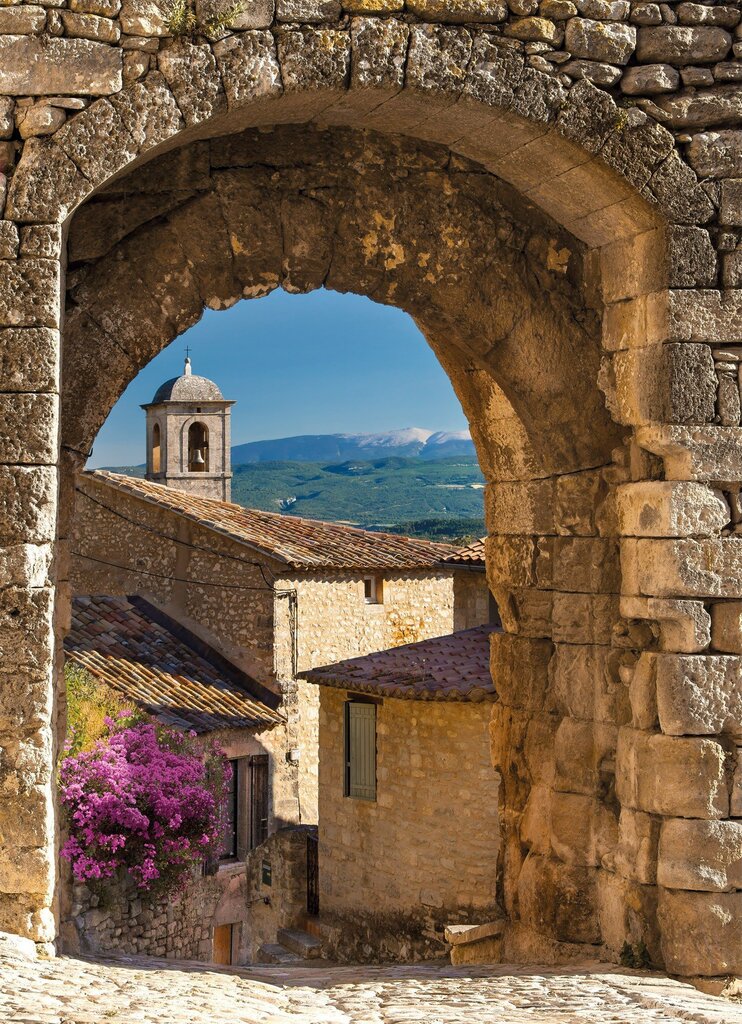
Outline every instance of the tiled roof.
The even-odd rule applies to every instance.
[[[383,570],[428,569],[440,567],[440,562],[454,551],[450,545],[390,534],[373,532],[348,526],[251,509],[182,491],[138,478],[97,470],[82,477],[109,484],[126,493],[173,511],[229,537],[277,560],[294,569],[307,570],[332,569]]]
[[[446,701],[475,701],[494,700],[496,695],[489,668],[490,634],[498,627],[490,624],[344,661],[311,670],[304,675],[312,683],[382,696],[407,699]]]
[[[81,596],[73,600],[72,627],[65,640],[65,656],[145,710],[171,725],[203,732],[228,728],[266,728],[284,720],[272,705],[277,706],[278,698],[261,687],[211,648],[139,597]]]
[[[481,538],[464,547],[457,550],[443,559],[444,564],[449,565],[455,565],[473,567],[485,567],[485,538]]]

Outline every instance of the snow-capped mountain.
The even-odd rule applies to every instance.
[[[358,434],[344,433],[324,435],[301,435],[293,437],[250,442],[232,447],[232,462],[234,466],[245,463],[283,461],[310,461],[343,462],[355,459],[372,460],[396,456],[438,459],[459,455],[474,456],[474,448],[468,431],[436,432],[422,428],[411,427],[380,433]]]

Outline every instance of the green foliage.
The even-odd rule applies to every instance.
[[[622,966],[635,969],[648,969],[651,965],[651,958],[645,943],[641,940],[637,945],[632,946],[625,940],[620,953],[620,962]]]
[[[482,537],[486,532],[484,521],[482,517],[465,517],[437,518],[433,517],[425,519],[406,521],[389,528],[389,532],[395,533],[417,538],[451,543],[460,546],[465,546]]]
[[[171,0],[170,11],[167,24],[170,32],[175,36],[193,36],[202,35],[208,37],[217,37],[223,35],[230,27],[232,23],[245,9],[244,3],[240,2],[233,3],[230,7],[213,15],[204,21],[199,20],[194,0]]]
[[[98,739],[108,734],[106,718],[114,719],[124,710],[135,711],[130,720],[134,721],[146,718],[144,714],[138,711],[116,691],[95,679],[89,672],[69,660],[65,666],[65,679],[67,698],[67,731],[65,747],[65,757],[90,749]]]

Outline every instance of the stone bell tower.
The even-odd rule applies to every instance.
[[[151,403],[142,406],[146,413],[146,432],[147,460],[146,479],[197,495],[231,501],[231,436],[230,425],[232,401],[225,400],[219,387],[212,380],[192,374],[191,359],[186,356],[183,374],[167,381],[158,388]]]

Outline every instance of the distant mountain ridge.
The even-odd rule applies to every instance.
[[[426,460],[437,460],[459,455],[470,457],[476,453],[468,431],[443,432],[412,427],[380,433],[345,433],[318,435],[301,435],[284,438],[250,442],[232,447],[232,466],[252,463],[289,461],[296,462],[309,462],[342,463],[356,459],[369,460],[391,457],[416,457]]]

